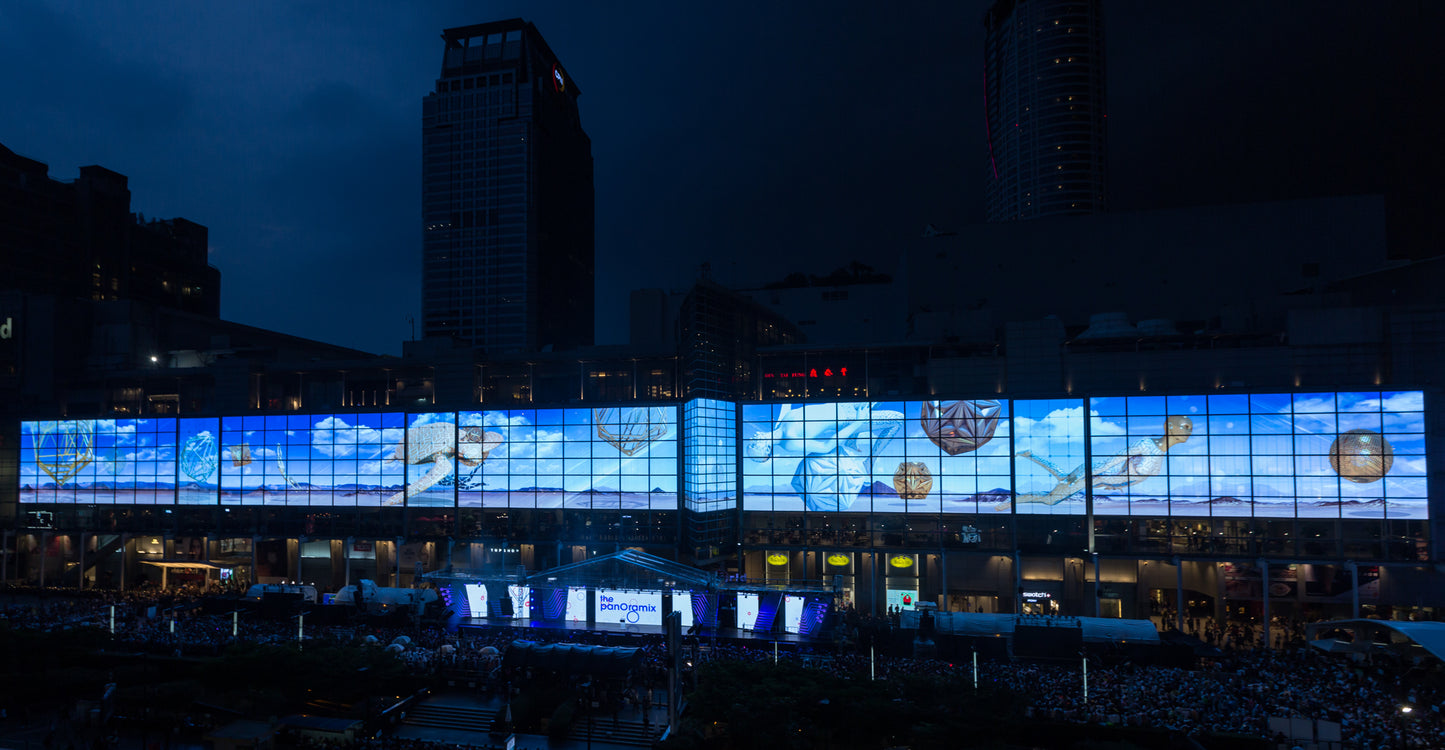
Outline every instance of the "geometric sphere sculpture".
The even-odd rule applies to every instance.
[[[932,489],[933,479],[927,466],[921,462],[900,462],[893,477],[893,486],[898,495],[905,500],[920,500],[926,497]]]
[[[1393,448],[1380,433],[1366,429],[1355,429],[1339,435],[1331,445],[1329,457],[1330,465],[1340,477],[1356,483],[1369,483],[1379,481],[1390,471],[1393,463]]]
[[[925,434],[948,455],[955,456],[978,449],[991,440],[999,423],[1000,402],[996,400],[976,400],[939,402],[936,408],[933,402],[924,401],[920,417],[920,422]]]

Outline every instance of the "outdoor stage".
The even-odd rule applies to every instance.
[[[591,623],[564,620],[548,621],[509,618],[459,618],[456,624],[459,630],[511,630],[517,639],[527,640],[530,632],[534,638],[563,633],[597,633],[619,638],[662,638],[665,634],[662,626],[609,623]],[[685,628],[682,635],[685,642],[706,643],[715,639],[730,641],[808,645],[812,646],[831,644],[831,639],[790,633],[760,632],[728,627],[703,627]],[[624,642],[610,645],[626,645]]]

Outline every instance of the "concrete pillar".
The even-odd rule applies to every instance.
[[[1182,563],[1179,557],[1175,556],[1173,562],[1176,569],[1176,619],[1175,628],[1181,632],[1183,631],[1184,616],[1183,609],[1184,604],[1182,578]]]
[[[1021,556],[1016,547],[1013,556],[1014,588],[1013,592],[1014,604],[1014,614],[1018,615],[1022,615],[1022,599]]]
[[[42,531],[41,536],[40,551],[40,555],[39,559],[40,563],[39,586],[43,592],[45,586],[46,560],[46,556],[49,536],[48,531]]]
[[[938,557],[939,562],[940,580],[940,594],[941,602],[940,611],[948,611],[949,595],[947,581],[947,554],[946,550],[940,550]],[[823,557],[820,553],[819,558]]]
[[[396,587],[400,587],[400,575],[401,571],[400,554],[400,550],[404,543],[404,538],[400,537],[395,537],[393,551],[393,573],[391,586]]]
[[[1093,591],[1094,595],[1093,616],[1097,618],[1101,616],[1101,599],[1102,593],[1100,583],[1100,560],[1097,552],[1092,552],[1093,564]]]
[[[84,590],[85,576],[85,551],[86,533],[82,531],[79,535],[79,543],[77,552],[79,573],[78,576],[78,590]]]
[[[1268,561],[1261,557],[1258,561],[1262,582],[1262,601],[1263,605],[1262,626],[1263,643],[1267,646],[1270,642],[1270,583]]]
[[[1352,619],[1360,619],[1360,606],[1359,583],[1358,564],[1353,561],[1349,561],[1345,564],[1351,573],[1352,591],[1352,597],[1351,602],[1352,606],[1351,615]]]

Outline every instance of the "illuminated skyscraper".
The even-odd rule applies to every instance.
[[[428,336],[451,337],[494,353],[585,346],[593,342],[594,260],[594,185],[590,140],[582,127],[577,106],[578,88],[532,23],[514,19],[445,30],[443,67],[434,91],[423,98],[423,332]]]
[[[989,222],[1102,212],[1106,205],[1106,123],[1104,34],[1100,0],[998,0],[985,15],[985,105],[988,139],[986,209]]]

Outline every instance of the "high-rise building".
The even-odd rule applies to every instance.
[[[494,353],[587,346],[593,342],[594,260],[594,186],[590,139],[582,128],[577,105],[579,89],[532,23],[514,19],[445,30],[442,70],[434,91],[423,98],[423,332],[428,336],[451,337]]]
[[[1104,33],[1100,0],[998,0],[985,15],[985,103],[988,143],[986,203],[987,219],[994,222],[1102,212],[1106,204],[1106,122]]]
[[[49,177],[47,164],[17,154],[0,144],[0,257],[5,258],[5,272],[0,281],[0,289],[100,301],[129,300],[216,318],[220,309],[220,272],[208,262],[208,228],[183,218],[147,220],[132,210],[127,176],[99,166],[83,166],[76,181],[62,182]]]

